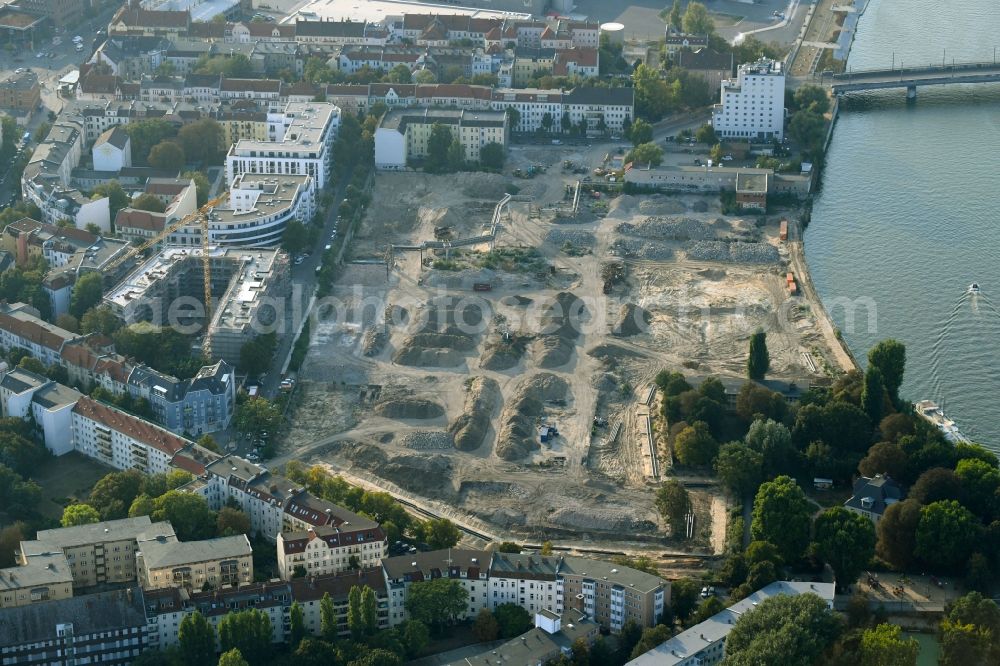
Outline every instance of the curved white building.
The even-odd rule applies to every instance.
[[[295,219],[307,225],[316,212],[316,181],[312,176],[301,175],[243,174],[236,177],[231,184],[228,208],[213,208],[209,213],[209,241],[211,245],[272,247],[279,245],[288,221]]]

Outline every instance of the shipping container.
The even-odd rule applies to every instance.
[[[788,234],[788,221],[784,219],[780,223],[779,234],[779,238],[783,241],[787,240]]]

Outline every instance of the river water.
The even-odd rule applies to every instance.
[[[965,434],[994,450],[1000,450],[1000,84],[919,88],[916,103],[907,104],[904,90],[849,95],[843,99],[805,242],[806,254],[816,288],[851,349],[863,364],[869,348],[881,338],[895,337],[907,346],[907,368],[901,395],[912,400],[936,400]],[[946,4],[936,0],[872,0],[860,22],[847,66],[856,69],[962,61],[991,61],[1000,42],[1000,6],[996,0],[965,0]],[[963,293],[972,281],[981,284],[982,294],[974,297]]]

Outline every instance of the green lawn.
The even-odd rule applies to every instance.
[[[65,455],[49,459],[30,476],[42,487],[42,500],[37,510],[44,516],[57,519],[61,517],[63,509],[72,500],[85,501],[97,481],[108,473],[114,470],[77,452],[71,452]]]

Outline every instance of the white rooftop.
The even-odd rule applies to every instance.
[[[274,151],[317,154],[323,150],[324,131],[331,122],[335,124],[339,122],[340,108],[330,102],[289,102],[281,112],[268,114],[268,125],[285,125],[284,136],[279,141],[262,141],[242,139],[234,145],[231,154],[245,155],[250,151]]]
[[[406,14],[466,15],[478,18],[501,18],[530,19],[532,14],[458,6],[444,3],[438,4],[400,0],[313,0],[303,5],[294,13],[280,22],[285,23],[293,23],[297,20],[367,21],[373,23],[381,23],[388,17],[394,17]]]

